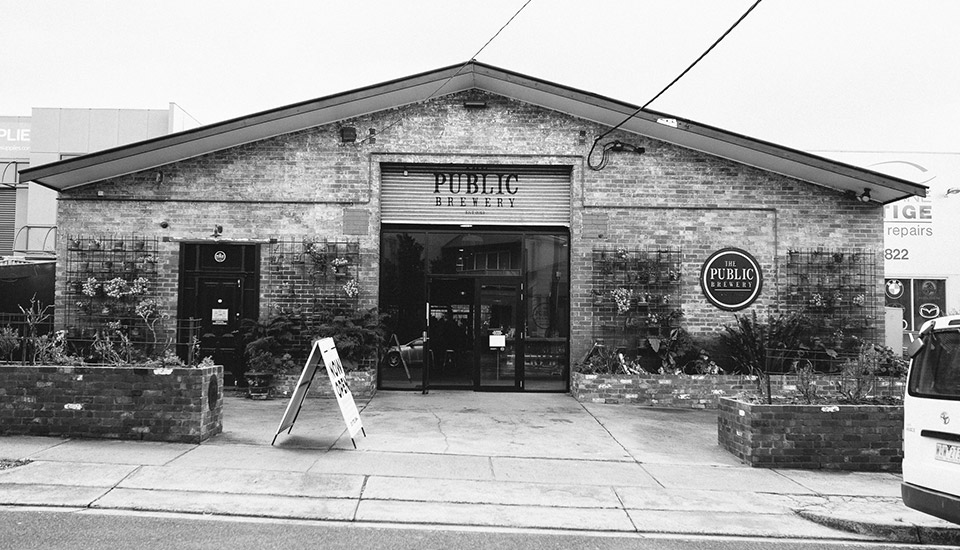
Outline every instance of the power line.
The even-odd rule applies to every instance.
[[[654,101],[660,97],[691,70],[723,40],[760,4],[761,0],[756,0],[756,2],[728,29],[708,48],[681,73],[651,99],[644,104],[618,124],[596,138],[594,145],[595,149],[596,143],[611,133],[619,128],[642,111]]]
[[[507,28],[512,22],[533,0],[527,0],[507,21],[469,60],[463,63],[454,74],[449,77],[436,89],[420,102],[425,102],[430,100],[444,88],[451,80],[457,76],[472,62],[474,62],[481,52],[499,36],[503,30]],[[399,123],[404,118],[401,116],[394,121],[378,131],[381,133]],[[362,143],[368,140],[370,135],[359,142]]]

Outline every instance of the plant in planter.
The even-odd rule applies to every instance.
[[[19,334],[16,329],[12,329],[9,325],[0,329],[0,358],[5,358],[5,360],[11,361],[15,351],[21,347]]]
[[[692,340],[686,330],[682,327],[670,328],[666,336],[651,336],[646,339],[652,351],[657,354],[660,359],[661,364],[660,369],[660,373],[671,373],[678,374],[682,372],[682,368],[679,367],[679,360],[691,350],[693,346]]]
[[[310,240],[304,240],[303,245],[305,259],[309,259],[309,263],[311,266],[311,273],[315,276],[321,276],[325,274],[328,261],[327,254],[324,246],[320,243]]]
[[[750,316],[744,315],[735,316],[736,325],[726,327],[720,338],[722,343],[729,351],[734,364],[741,372],[756,376],[759,394],[770,403],[772,399],[770,385],[769,372],[774,368],[780,372],[784,372],[783,366],[796,359],[789,350],[799,350],[807,331],[809,323],[803,315],[798,313],[771,315],[764,321],[759,320],[754,310]]]
[[[846,361],[842,367],[840,379],[836,384],[837,393],[841,396],[842,401],[851,404],[875,403],[881,400],[875,394],[876,387],[881,375],[891,376],[901,378],[906,375],[908,363],[902,356],[898,356],[891,348],[863,343],[857,356]]]
[[[328,263],[334,268],[334,272],[335,276],[340,277],[346,276],[347,272],[347,267],[349,264],[349,259],[342,257],[335,257]]]
[[[609,349],[602,342],[597,342],[574,367],[576,371],[586,375],[595,374],[599,375],[622,374],[638,375],[646,371],[636,362],[627,358],[622,351]]]
[[[242,323],[244,348],[247,370],[244,375],[248,388],[248,397],[264,399],[268,399],[275,375],[291,372],[296,368],[296,363],[289,352],[297,346],[305,329],[304,321],[298,316],[278,315],[262,322],[246,318]]]
[[[346,372],[365,367],[370,364],[375,364],[377,354],[385,340],[386,330],[384,325],[385,315],[380,314],[375,307],[366,311],[356,312],[349,316],[341,314],[326,314],[315,332],[317,337],[333,337],[335,344]]]
[[[901,457],[903,416],[898,394],[903,388],[897,384],[905,371],[904,361],[890,349],[869,345],[861,346],[859,354],[843,363],[840,375],[820,372],[817,356],[833,351],[815,339],[811,345],[801,343],[794,351],[781,348],[767,349],[766,365],[785,360],[790,362],[790,375],[795,378],[795,388],[784,385],[785,394],[772,398],[769,382],[770,372],[763,373],[768,385],[759,384],[758,391],[761,399],[748,395],[719,399],[718,432],[720,445],[751,466],[836,469],[866,471],[897,471]],[[877,375],[882,373],[894,375],[883,388]],[[747,361],[737,354],[748,348],[744,345],[732,358],[741,365]],[[728,328],[727,341],[736,330]],[[767,330],[778,323],[767,323]],[[773,342],[768,331],[766,342]]]

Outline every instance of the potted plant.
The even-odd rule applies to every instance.
[[[337,257],[329,261],[331,266],[333,266],[335,276],[339,278],[347,276],[347,267],[349,264],[349,259],[342,257]]]
[[[303,320],[299,317],[283,315],[278,315],[262,322],[246,318],[241,325],[243,334],[244,354],[247,369],[244,376],[248,389],[248,397],[256,399],[269,399],[276,377],[294,371],[297,363],[289,352],[300,344],[305,327]]]

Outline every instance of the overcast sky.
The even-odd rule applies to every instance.
[[[0,0],[0,115],[29,115],[31,107],[164,108],[172,101],[206,124],[468,61],[527,0],[432,0],[266,1]],[[765,0],[698,66],[649,108],[802,150],[839,150],[960,152],[960,2],[953,0]],[[644,104],[680,73],[752,5],[755,0],[533,0],[477,58],[481,62],[636,104]]]

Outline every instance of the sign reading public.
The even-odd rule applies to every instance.
[[[759,264],[753,256],[743,250],[735,248],[724,248],[713,253],[703,264],[700,275],[700,284],[704,295],[712,305],[726,311],[738,311],[747,307],[756,300],[762,290],[762,273]]]
[[[381,166],[381,202],[382,220],[386,223],[411,223],[541,225],[568,225],[570,220],[571,170],[569,166],[404,164],[385,164]]]

